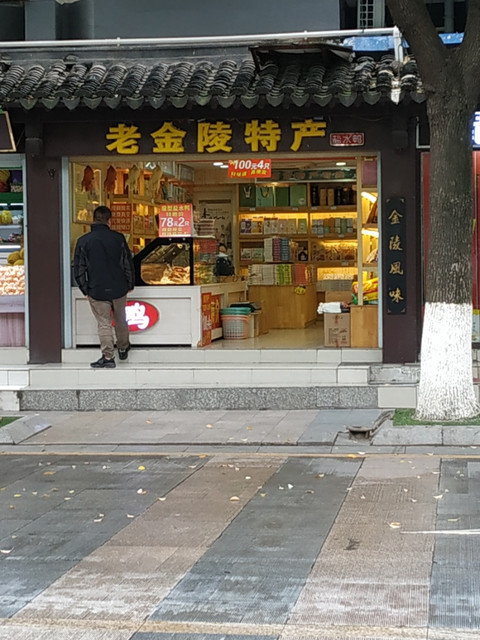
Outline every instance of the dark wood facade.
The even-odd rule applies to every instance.
[[[393,363],[415,362],[418,358],[422,316],[420,198],[413,109],[420,107],[379,106],[373,107],[342,107],[323,109],[318,106],[306,110],[296,107],[288,110],[281,108],[241,110],[212,109],[184,110],[179,109],[159,110],[144,108],[139,110],[121,109],[58,109],[47,112],[40,108],[27,112],[11,112],[17,131],[24,126],[26,134],[24,148],[17,149],[26,154],[28,210],[28,273],[30,362],[35,363],[60,362],[63,342],[62,329],[63,300],[62,295],[62,275],[69,266],[62,264],[61,163],[63,157],[102,156],[107,160],[134,160],[135,156],[120,156],[106,150],[106,133],[109,127],[122,122],[134,124],[145,133],[145,144],[149,139],[149,133],[166,121],[173,121],[190,131],[199,119],[205,120],[241,122],[255,119],[273,119],[286,129],[292,121],[309,118],[323,118],[327,124],[327,137],[308,140],[301,150],[309,152],[309,157],[315,157],[315,153],[335,153],[339,151],[329,145],[329,132],[361,131],[365,133],[365,146],[341,150],[350,155],[367,155],[380,152],[382,182],[379,186],[383,213],[389,198],[404,198],[407,215],[406,291],[407,301],[405,312],[399,315],[388,314],[385,302],[387,293],[383,291],[383,361]],[[385,287],[388,265],[382,260],[383,282]],[[149,147],[144,146],[143,137],[139,152],[147,155]],[[289,150],[279,145],[277,156]],[[173,154],[168,159],[181,160],[181,154]],[[382,255],[388,238],[382,237]],[[402,125],[398,124],[399,110],[403,115]],[[216,154],[207,154],[210,161]],[[267,153],[274,158],[276,153]]]

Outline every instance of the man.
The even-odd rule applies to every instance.
[[[107,206],[99,206],[94,210],[91,231],[80,238],[77,243],[74,256],[74,277],[82,293],[87,296],[92,311],[97,323],[102,357],[89,365],[93,368],[115,368],[114,349],[114,335],[112,325],[112,310],[115,326],[115,330],[119,359],[126,360],[130,349],[128,325],[126,321],[125,312],[127,292],[133,289],[135,279],[133,261],[124,235],[110,229],[111,211]]]

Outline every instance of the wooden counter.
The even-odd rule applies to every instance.
[[[317,303],[316,284],[303,286],[305,293],[301,294],[297,292],[299,285],[251,285],[248,289],[248,301],[253,302],[260,302],[262,309],[262,314],[265,321],[265,329],[302,329],[315,321],[317,317]]]

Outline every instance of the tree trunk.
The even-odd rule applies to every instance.
[[[431,96],[427,104],[430,128],[431,174],[430,179],[430,215],[424,323],[421,352],[421,372],[416,417],[425,420],[455,420],[476,416],[480,410],[475,398],[473,382],[471,340],[472,324],[472,239],[473,217],[472,154],[470,134],[473,110],[466,99],[455,69],[453,57],[450,69],[443,69],[445,89]]]

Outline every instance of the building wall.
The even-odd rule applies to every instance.
[[[0,6],[0,41],[23,40],[46,40],[88,38],[201,36],[266,33],[340,29],[339,0],[275,0],[228,2],[228,9],[224,0],[163,0],[159,3],[148,0],[61,0],[30,0],[16,5]]]

